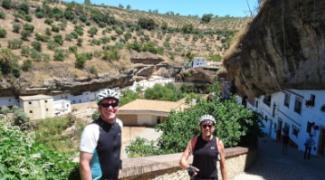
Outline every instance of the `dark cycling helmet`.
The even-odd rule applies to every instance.
[[[96,95],[97,103],[97,104],[101,104],[99,103],[104,99],[109,98],[113,98],[117,100],[118,102],[121,94],[118,88],[113,88],[115,89],[106,89],[102,90]]]

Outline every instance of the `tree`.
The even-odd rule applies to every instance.
[[[155,28],[157,26],[154,20],[150,18],[139,18],[138,20],[138,24],[141,28],[149,30],[151,30]]]
[[[87,5],[91,5],[91,0],[84,0],[84,4]]]
[[[201,19],[201,22],[204,23],[209,23],[211,20],[213,16],[213,14],[204,14]]]

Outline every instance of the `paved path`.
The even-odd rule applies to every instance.
[[[281,150],[281,144],[277,143],[270,139],[265,138],[260,140],[259,144],[260,144],[258,152],[258,159],[252,167],[245,172],[234,177],[233,180],[287,180],[291,179],[300,180],[321,180],[325,179],[325,157],[313,157],[309,160],[303,160],[303,152],[296,150],[298,149],[290,148],[288,150],[288,154],[283,154]]]

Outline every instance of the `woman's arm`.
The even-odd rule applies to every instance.
[[[179,163],[181,168],[185,169],[189,167],[190,165],[187,161],[192,152],[191,141],[192,140],[190,140],[187,145],[181,157],[180,163]]]
[[[226,164],[225,157],[224,146],[222,141],[218,139],[217,143],[220,156],[220,167],[222,178],[223,180],[227,180],[228,179],[227,177]]]

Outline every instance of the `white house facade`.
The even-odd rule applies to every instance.
[[[193,68],[200,67],[204,67],[208,65],[206,60],[202,57],[195,57],[191,62],[191,67]]]
[[[290,139],[299,150],[304,150],[304,144],[310,133],[312,135],[315,142],[315,148],[312,149],[312,154],[325,154],[325,90],[299,90],[291,89],[275,93],[269,96],[262,96],[257,98],[253,101],[248,103],[242,102],[243,98],[238,98],[239,102],[247,105],[247,107],[259,113],[263,119],[262,122],[263,124],[262,131],[274,139],[279,139],[283,132],[288,132]]]
[[[62,99],[54,101],[54,113],[57,117],[58,116],[70,113],[71,111],[71,104],[70,100]]]
[[[0,97],[0,108],[4,107],[8,107],[8,108],[13,106],[17,106],[19,105],[19,101],[14,97]]]

